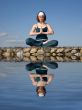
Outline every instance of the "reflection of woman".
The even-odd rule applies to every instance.
[[[33,25],[33,26],[29,34],[29,35],[33,36],[36,35],[36,39],[31,38],[27,38],[26,40],[26,44],[32,46],[40,46],[49,47],[47,46],[51,47],[56,46],[58,45],[58,41],[57,40],[53,40],[49,41],[47,35],[54,34],[54,32],[50,25],[46,23],[45,24],[46,18],[46,14],[42,11],[40,11],[37,15],[37,19],[38,23]]]
[[[46,92],[46,90],[45,86],[49,84],[52,80],[53,76],[52,74],[47,74],[48,69],[44,66],[36,69],[36,74],[34,73],[30,73],[29,75],[32,81],[32,84],[37,87],[36,90],[38,96],[45,96]]]
[[[49,61],[45,61],[43,62],[30,62],[29,64],[25,64],[27,65],[25,66],[27,71],[31,71],[34,70],[37,72],[35,73],[30,73],[29,75],[32,81],[32,83],[35,87],[36,85],[36,91],[38,96],[45,96],[46,92],[46,90],[45,86],[49,84],[52,80],[53,79],[53,75],[48,73],[48,67],[52,69],[54,69],[58,68],[58,64],[55,62]]]

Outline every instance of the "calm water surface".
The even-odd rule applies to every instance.
[[[82,63],[78,62],[72,62],[74,63],[68,62],[70,63],[61,62],[57,62],[58,66],[57,68],[53,66],[55,66],[56,65],[49,66],[48,70],[48,74],[53,74],[54,77],[50,84],[46,86],[46,90],[47,92],[45,96],[43,97],[39,97],[36,93],[36,87],[34,86],[33,85],[28,73],[35,72],[35,67],[31,69],[33,70],[32,71],[28,71],[26,68],[26,64],[28,67],[28,63],[26,62],[0,62],[0,110],[82,110]],[[32,67],[32,65],[30,66]]]

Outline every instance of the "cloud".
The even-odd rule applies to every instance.
[[[0,32],[0,37],[7,36],[8,36],[8,33],[4,32]]]

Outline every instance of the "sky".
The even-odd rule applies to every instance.
[[[37,23],[36,18],[37,13],[41,10],[45,12],[47,17],[46,23],[50,24],[53,29],[55,33],[54,35],[48,35],[48,37],[51,41],[53,39],[58,40],[59,44],[58,46],[82,46],[82,9],[82,0],[0,0],[0,46],[27,46],[25,43],[25,39],[31,36],[28,35],[28,34],[31,29],[33,24]],[[35,38],[35,36],[32,37]]]

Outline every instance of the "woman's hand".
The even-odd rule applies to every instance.
[[[42,34],[43,33],[42,26],[40,29],[40,33],[38,34]]]

